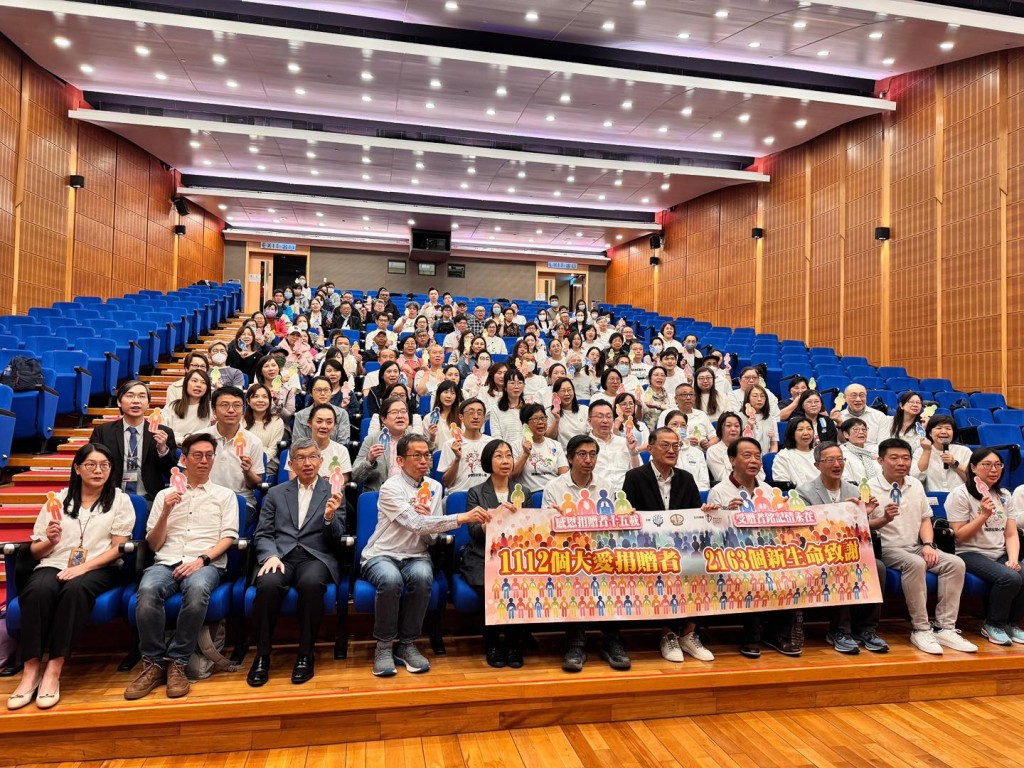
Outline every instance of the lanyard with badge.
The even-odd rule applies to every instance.
[[[89,519],[83,524],[81,518],[81,512],[77,520],[80,530],[80,540],[78,546],[71,548],[67,564],[69,568],[79,566],[86,562],[88,551],[84,546],[84,536],[87,529],[93,518],[92,512],[95,508],[95,503],[89,510]]]

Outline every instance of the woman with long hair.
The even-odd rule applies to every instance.
[[[435,450],[442,450],[452,438],[451,431],[451,426],[461,426],[461,419],[459,413],[459,407],[463,399],[458,383],[446,380],[439,384],[432,397],[432,408],[427,426],[428,434],[432,437]]]
[[[890,437],[898,437],[908,442],[913,452],[919,447],[921,438],[925,436],[925,426],[922,422],[923,401],[920,395],[913,391],[906,391],[899,397],[897,409],[891,418]]]
[[[556,380],[552,387],[553,394],[552,403],[548,408],[548,422],[547,437],[557,438],[564,450],[573,436],[585,434],[587,429],[587,409],[583,408],[578,402],[574,385],[572,380],[566,377]]]
[[[261,358],[256,367],[256,374],[254,383],[261,383],[268,387],[272,395],[272,411],[275,415],[279,415],[286,423],[292,418],[296,409],[296,399],[299,383],[299,375],[295,369],[282,369],[283,357],[271,354]]]
[[[100,595],[116,586],[119,581],[119,547],[130,538],[137,519],[131,499],[112,482],[111,469],[114,457],[106,447],[89,442],[74,454],[68,486],[45,503],[38,513],[31,537],[31,556],[38,561],[19,593],[22,622],[19,650],[24,666],[20,682],[8,699],[7,707],[13,711],[26,706],[35,700],[39,709],[51,709],[60,701],[60,680],[64,666]],[[48,652],[48,663],[44,666],[41,659]]]
[[[524,395],[525,385],[525,378],[519,370],[509,370],[506,374],[504,380],[504,390],[494,410],[489,413],[490,419],[491,434],[507,441],[511,444],[520,441],[522,437],[522,425],[519,412],[521,408],[525,403]]]
[[[395,361],[386,361],[380,368],[378,372],[378,384],[370,389],[366,402],[368,414],[373,416],[379,413],[380,407],[386,398],[386,392],[389,387],[398,383],[402,378],[401,369]]]
[[[211,422],[211,388],[209,376],[202,370],[191,370],[184,377],[181,398],[176,400],[163,409],[163,424],[174,432],[175,440],[179,445],[191,433],[201,431],[209,427]]]
[[[728,400],[722,397],[720,391],[716,388],[715,373],[710,367],[702,366],[695,371],[694,378],[697,397],[695,407],[696,409],[704,412],[712,422],[719,420],[722,413],[728,410]]]
[[[254,378],[256,365],[266,348],[258,339],[256,331],[248,325],[243,325],[237,332],[233,341],[228,345],[227,362],[229,366],[241,371],[251,382]]]
[[[762,448],[762,453],[774,452],[778,451],[778,427],[771,413],[770,403],[766,389],[755,383],[745,394],[743,401],[743,412],[741,416],[745,417],[744,433],[758,440]]]
[[[486,378],[484,386],[478,390],[476,397],[482,401],[488,414],[496,410],[498,402],[504,393],[506,376],[510,369],[507,363],[502,362],[490,366]]]
[[[740,416],[733,412],[726,411],[719,416],[716,427],[717,441],[709,447],[706,453],[707,463],[712,479],[716,482],[720,482],[728,478],[733,469],[727,454],[728,447],[743,435],[744,422]],[[763,467],[758,476],[759,481],[763,481],[765,477]]]
[[[267,456],[267,473],[275,476],[279,467],[279,445],[285,434],[285,425],[281,417],[272,412],[273,395],[267,385],[256,383],[248,388],[246,395],[246,407],[243,417],[243,427],[258,437],[262,443]]]

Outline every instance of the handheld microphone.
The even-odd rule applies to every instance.
[[[948,452],[950,444],[947,440],[942,443],[942,448],[944,453]],[[944,461],[943,466],[944,470],[948,470],[951,465]]]

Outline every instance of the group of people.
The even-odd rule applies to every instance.
[[[56,705],[62,667],[98,595],[117,582],[120,549],[136,524],[130,494],[147,500],[146,542],[155,559],[139,582],[137,618],[143,667],[124,695],[140,699],[162,684],[171,698],[188,694],[186,668],[230,550],[246,523],[255,524],[255,593],[252,634],[257,650],[246,680],[256,688],[270,679],[272,637],[284,593],[297,590],[300,640],[291,680],[303,684],[315,675],[314,645],[323,616],[323,593],[339,579],[338,542],[347,533],[344,488],[352,481],[364,492],[379,492],[377,526],[362,552],[358,575],[375,587],[373,675],[427,672],[430,663],[417,647],[435,576],[428,550],[438,535],[468,524],[470,537],[457,566],[482,598],[486,525],[514,513],[513,487],[541,495],[544,508],[621,491],[637,511],[734,509],[766,485],[764,456],[774,452],[773,482],[794,488],[807,505],[856,500],[881,538],[878,583],[885,584],[885,566],[898,570],[912,623],[911,642],[925,653],[978,650],[955,629],[965,572],[991,585],[983,636],[996,645],[1024,644],[1024,589],[1015,519],[1024,499],[1001,486],[1004,470],[998,451],[961,446],[949,415],[924,416],[921,396],[906,392],[892,417],[867,405],[865,388],[852,383],[835,409],[803,379],[792,380],[785,400],[769,390],[756,366],[732,372],[730,356],[699,345],[692,334],[678,340],[669,322],[645,343],[631,327],[581,303],[571,311],[552,296],[549,309],[527,320],[514,304],[469,309],[432,289],[422,307],[410,301],[400,313],[384,288],[366,305],[326,284],[313,292],[302,282],[246,320],[230,344],[215,343],[186,357],[184,378],[156,420],[144,382],[124,381],[116,394],[122,418],[99,425],[75,456],[68,488],[41,510],[31,540],[36,569],[21,590],[23,675],[8,707]],[[840,653],[888,651],[877,632],[880,604],[830,609],[829,643]],[[795,657],[802,651],[792,635],[795,610],[743,613],[742,654],[756,659],[764,646]],[[699,619],[662,628],[661,653],[668,661],[715,659],[700,637]],[[494,667],[522,667],[524,627],[485,628],[485,660]],[[946,514],[956,542],[956,556],[937,549],[926,491],[947,491]],[[617,670],[631,665],[619,625],[602,621],[598,654]],[[572,623],[566,629],[563,669],[578,672],[586,662],[586,624]],[[258,505],[256,490],[290,438],[287,481],[273,486]],[[164,605],[177,592],[183,601],[173,634],[167,635]],[[939,577],[939,600],[933,618],[927,611],[926,571]],[[445,497],[466,490],[468,511],[445,515]],[[352,459],[347,442],[364,433]]]

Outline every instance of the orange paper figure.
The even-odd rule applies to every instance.
[[[162,412],[160,408],[155,408],[146,419],[151,432],[156,432],[162,423]]]
[[[432,494],[429,482],[425,479],[416,494],[417,502],[426,506],[430,505]]]
[[[450,428],[450,433],[453,440],[463,440],[463,433],[461,428],[458,424],[453,424]]]
[[[184,495],[187,489],[187,482],[185,477],[178,467],[173,467],[171,471],[170,484],[171,488],[180,495]]]
[[[635,426],[635,424],[632,416],[627,418],[625,425],[625,432],[626,436],[632,436]]]
[[[231,442],[235,453],[238,458],[242,458],[245,454],[246,448],[246,441],[240,431]]]
[[[563,497],[563,501],[559,508],[560,514],[570,516],[576,514],[576,504],[573,502],[571,493],[565,493]]]
[[[62,518],[62,507],[60,501],[57,500],[55,492],[50,491],[46,493],[47,499],[45,503],[45,508],[53,521],[60,522]]]

